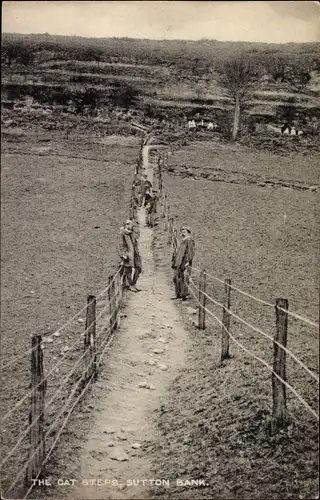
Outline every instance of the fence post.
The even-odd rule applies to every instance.
[[[118,329],[120,326],[120,308],[121,294],[120,290],[121,286],[120,277],[121,276],[117,275],[115,281],[115,329]]]
[[[92,295],[87,296],[86,320],[85,331],[86,329],[85,338],[85,350],[89,349],[86,357],[88,369],[86,379],[88,380],[92,376],[96,377],[96,313],[96,297]]]
[[[272,426],[272,432],[274,432],[285,425],[287,421],[286,396],[286,388],[282,381],[277,378],[276,374],[286,382],[286,353],[278,344],[282,345],[286,348],[287,344],[288,313],[280,309],[288,310],[288,300],[280,298],[276,299],[276,300],[276,329],[273,346],[274,350],[274,355],[272,379],[273,401]]]
[[[169,220],[169,243],[172,244],[173,240],[173,219],[174,221],[173,217],[170,217]]]
[[[115,328],[115,303],[114,305],[115,293],[114,278],[111,274],[108,279],[109,288],[108,289],[109,308],[110,316],[110,330],[111,334],[114,330]]]
[[[198,319],[198,328],[202,330],[206,329],[205,328],[205,310],[204,308],[206,304],[206,298],[203,292],[206,292],[206,274],[205,270],[203,270],[200,275],[199,286],[199,298]]]
[[[174,228],[173,231],[173,246],[175,251],[176,251],[178,244],[177,229]]]
[[[29,486],[33,478],[37,477],[38,473],[40,472],[39,478],[42,479],[43,473],[41,470],[42,464],[45,457],[44,423],[44,407],[46,387],[46,380],[44,380],[43,359],[43,353],[41,345],[42,339],[40,333],[32,336],[31,369],[31,388],[32,392],[31,397],[31,402],[29,418],[29,425],[32,425],[30,432],[30,446],[29,453],[30,461],[27,470],[26,481]]]
[[[223,324],[221,332],[221,361],[230,358],[229,349],[229,337],[228,333],[230,328],[230,313],[227,311],[230,310],[231,296],[231,280],[226,278],[225,283],[225,293],[222,322]]]

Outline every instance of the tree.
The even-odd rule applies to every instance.
[[[11,67],[13,63],[21,65],[25,67],[32,65],[34,58],[34,51],[24,43],[19,41],[11,41],[3,43],[2,49],[2,56],[6,61],[9,67]]]
[[[231,59],[228,59],[219,63],[218,64],[216,69],[220,75],[220,83],[225,90],[227,94],[232,100],[234,104],[234,110],[232,132],[232,140],[236,141],[239,132],[240,124],[241,110],[251,89],[258,79],[258,69],[255,59],[241,53],[235,56]]]

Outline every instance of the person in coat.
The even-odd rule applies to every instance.
[[[151,196],[152,184],[148,179],[146,174],[143,175],[142,188],[143,202],[143,206],[147,206],[146,205]]]
[[[158,195],[156,190],[153,190],[150,198],[146,206],[146,222],[148,227],[154,227],[157,210]]]
[[[188,288],[189,278],[191,274],[192,266],[195,250],[195,246],[194,241],[191,235],[191,230],[187,227],[183,227],[181,230],[181,241],[173,255],[172,260],[172,268],[174,271],[173,281],[175,286],[175,295],[174,299],[182,298],[182,300],[186,300],[188,293]]]
[[[123,266],[123,280],[129,290],[135,292],[141,291],[135,286],[142,271],[141,259],[138,247],[138,242],[133,231],[133,221],[128,218],[123,227],[120,228],[120,241],[118,246],[118,250]]]

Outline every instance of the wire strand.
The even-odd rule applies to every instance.
[[[271,336],[260,329],[252,325],[248,322],[234,313],[229,309],[228,309],[222,304],[211,297],[205,292],[201,291],[202,294],[212,302],[217,305],[221,307],[236,319],[250,328],[254,331],[264,336],[273,342],[277,345],[297,362],[304,370],[308,372],[310,376],[316,380],[319,384],[319,377],[316,375],[300,360],[289,350],[277,341]],[[190,278],[190,282],[196,287],[191,277]]]
[[[60,385],[51,398],[46,404],[43,411],[44,411],[50,406],[62,389],[67,383],[70,379],[79,363],[83,360],[90,350],[92,346],[88,346],[88,347],[78,359],[69,372],[65,377],[63,383]],[[0,471],[5,464],[13,454],[22,442],[29,432],[35,425],[42,415],[40,414],[26,429],[18,440],[16,444],[1,463],[0,466]],[[109,315],[103,327],[100,331],[96,337],[96,341],[104,332],[105,326],[111,318]]]
[[[319,324],[311,320],[296,313],[282,308],[273,304],[248,293],[238,288],[233,285],[228,285],[230,288],[236,291],[245,296],[270,307],[275,307],[280,310],[287,313],[288,315],[300,320],[303,321],[311,326],[313,326],[319,328]],[[206,276],[208,276],[214,280],[222,284],[225,284],[225,282],[219,278],[215,277],[206,271]],[[193,267],[193,271],[194,270],[198,273],[199,273],[203,272],[198,269]]]
[[[54,442],[49,451],[46,455],[45,459],[41,465],[41,467],[46,463],[52,452],[58,440],[70,417],[72,412],[89,386],[95,374],[92,374],[86,385],[77,398],[73,404],[67,415],[58,433]],[[45,434],[44,439],[50,434],[61,416],[66,410],[67,405],[74,395],[80,386],[82,381],[86,374],[84,373],[69,396],[62,410],[58,415]],[[24,465],[22,470],[16,477],[14,481],[10,486],[8,491],[9,493],[17,483],[24,473],[29,464],[37,453],[42,445],[42,444],[37,447],[35,451],[32,455]],[[100,345],[99,350],[104,347],[96,366],[98,367],[101,363],[102,357],[106,349],[111,341],[114,336],[109,336],[104,343]],[[95,359],[92,359],[88,365],[87,369],[94,363]],[[26,498],[33,487],[33,484],[32,484],[25,497]],[[42,469],[39,470],[36,480],[40,474]]]
[[[315,417],[318,422],[319,420],[319,416],[309,405],[299,393],[289,384],[280,377],[266,361],[257,356],[249,350],[244,347],[241,343],[234,338],[234,337],[227,329],[220,319],[215,316],[212,312],[205,307],[201,306],[204,310],[216,320],[225,330],[233,341],[243,350],[252,357],[264,364],[289,390],[294,394],[311,414]],[[195,298],[197,302],[201,305],[199,301],[193,291],[191,291]]]
[[[82,341],[83,337],[88,331],[90,327],[95,323],[93,321],[80,336],[76,340],[71,346],[62,356],[59,360],[54,366],[37,385],[22,398],[9,410],[5,416],[1,418],[0,423],[5,422],[10,415],[21,406],[42,383],[50,376],[70,353],[75,347],[78,343]],[[96,318],[95,322],[99,319],[108,307],[109,305],[108,303],[101,311]]]
[[[12,366],[22,358],[33,352],[38,347],[34,347],[16,356],[10,361],[6,364],[1,366],[0,371],[2,371],[11,366]],[[87,308],[87,304],[80,310],[62,326],[50,335],[51,336],[55,335],[55,334],[59,333],[68,326]],[[122,266],[120,266],[117,271],[113,277],[113,279],[104,290],[103,290],[96,296],[96,300],[97,299],[106,293],[109,289],[115,280],[118,274],[121,272]]]

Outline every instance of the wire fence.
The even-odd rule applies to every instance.
[[[113,275],[108,277],[108,285],[96,295],[88,295],[86,304],[73,316],[48,337],[39,334],[33,335],[31,347],[1,365],[1,375],[5,376],[25,358],[31,358],[31,382],[26,394],[13,404],[0,420],[0,425],[9,424],[16,419],[19,424],[19,433],[13,445],[0,460],[0,475],[6,474],[8,485],[2,493],[7,497],[14,494],[24,498],[28,496],[38,479],[45,476],[45,466],[57,444],[74,410],[90,386],[97,378],[104,355],[111,343],[116,330],[120,327],[126,280],[123,265],[119,262],[117,270]],[[137,181],[142,165],[142,141],[139,156],[135,167],[130,196],[129,218],[136,222],[137,210]],[[52,356],[50,347],[61,334],[73,330],[73,334],[68,337],[58,359]],[[80,326],[78,321],[85,312],[86,317],[84,329],[80,334],[74,333]],[[28,410],[29,419],[21,420],[22,416],[21,410]],[[16,476],[9,480],[8,470],[17,471]],[[45,371],[44,366],[48,362],[50,370]],[[19,462],[19,468],[15,465]]]
[[[314,383],[319,384],[319,376],[287,347],[288,321],[290,317],[305,324],[310,328],[319,328],[319,323],[293,311],[289,311],[288,300],[280,298],[273,304],[254,295],[232,284],[230,279],[222,279],[207,272],[196,268],[192,264],[191,273],[186,273],[185,278],[189,293],[192,297],[196,305],[198,318],[197,325],[198,329],[202,330],[206,329],[206,323],[211,319],[221,327],[221,343],[220,360],[224,361],[231,358],[230,351],[230,340],[248,355],[266,367],[272,373],[272,407],[271,432],[276,432],[288,423],[289,417],[287,408],[286,389],[288,389],[310,415],[319,422],[318,411],[310,405],[302,395],[287,381],[286,358],[290,357],[309,377],[309,384]],[[274,336],[267,333],[261,328],[244,319],[231,308],[231,293],[237,293],[246,298],[270,308],[275,315],[275,332]],[[165,228],[168,234],[168,242],[172,247],[174,253],[176,253],[179,243],[173,215],[171,211],[168,195],[163,182],[162,169],[168,159],[163,155],[159,155],[157,168],[161,210]],[[252,331],[254,334],[269,340],[273,349],[273,367],[253,351],[252,346],[246,347],[231,331],[231,318]],[[220,301],[214,297],[215,291],[214,282],[218,283],[219,291]],[[212,311],[210,306],[214,306],[218,313]]]

